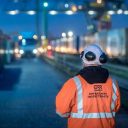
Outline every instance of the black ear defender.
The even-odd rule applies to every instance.
[[[103,64],[107,62],[108,58],[106,54],[104,53],[103,52],[99,59],[100,63],[102,63]]]
[[[94,61],[96,59],[96,55],[92,52],[90,51],[85,54],[85,58],[89,61]]]
[[[85,59],[86,57],[87,61],[94,61],[96,59],[96,55],[92,52],[90,51],[85,54]],[[102,63],[103,64],[107,62],[108,58],[106,54],[104,53],[103,52],[99,58],[100,63]],[[80,55],[80,58],[83,58],[84,55],[84,51],[82,51]]]
[[[89,61],[92,61],[96,59],[96,55],[92,52],[90,51],[85,54],[85,58]],[[83,58],[84,54],[84,51],[82,51],[80,55],[80,58]]]

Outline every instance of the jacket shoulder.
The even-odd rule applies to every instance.
[[[71,77],[73,78],[69,78],[64,84],[63,87],[68,88],[75,88],[76,87],[74,79],[74,77]]]

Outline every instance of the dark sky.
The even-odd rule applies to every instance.
[[[50,35],[55,36],[61,36],[62,31],[63,32],[67,32],[70,30],[72,30],[73,31],[75,35],[84,35],[86,32],[86,18],[84,14],[83,13],[79,13],[79,14],[70,15],[70,16],[63,14],[59,14],[54,16],[50,15],[48,15],[48,30]],[[31,16],[26,14],[10,15],[6,14],[5,11],[1,10],[0,13],[0,29],[1,29],[6,33],[20,32],[27,31],[31,32],[29,31],[35,32],[36,31],[36,27],[35,22],[36,24],[35,17],[36,16]],[[121,28],[128,27],[128,15],[116,15],[112,16],[112,28]],[[42,14],[40,14],[40,24],[39,22],[40,28],[41,33],[42,31]],[[7,9],[8,5],[10,8],[9,2],[6,7]],[[31,6],[32,8],[32,5]]]

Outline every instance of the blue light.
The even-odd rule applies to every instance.
[[[44,2],[43,5],[44,7],[48,7],[48,3],[46,2]]]
[[[22,45],[24,45],[25,47],[26,43],[26,39],[22,39]]]

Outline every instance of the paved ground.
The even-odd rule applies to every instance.
[[[10,66],[6,67],[6,69],[3,76],[0,76],[0,107],[0,128],[60,128],[66,124],[65,121],[64,121],[55,114],[55,107],[54,103],[55,101],[55,97],[62,84],[67,78],[64,74],[60,72],[55,70],[55,68],[51,67],[44,62],[39,61],[35,59],[34,60],[28,59],[30,60],[24,60]]]
[[[66,74],[56,69],[43,61],[40,61],[36,59],[31,59],[27,60],[22,60],[16,63],[6,67],[5,72],[4,70],[3,75],[0,75],[0,128],[66,128],[66,120],[59,117],[55,114],[55,97],[65,80],[67,80],[69,76]],[[121,109],[117,116],[118,127],[116,128],[128,128],[128,112],[123,109]]]

